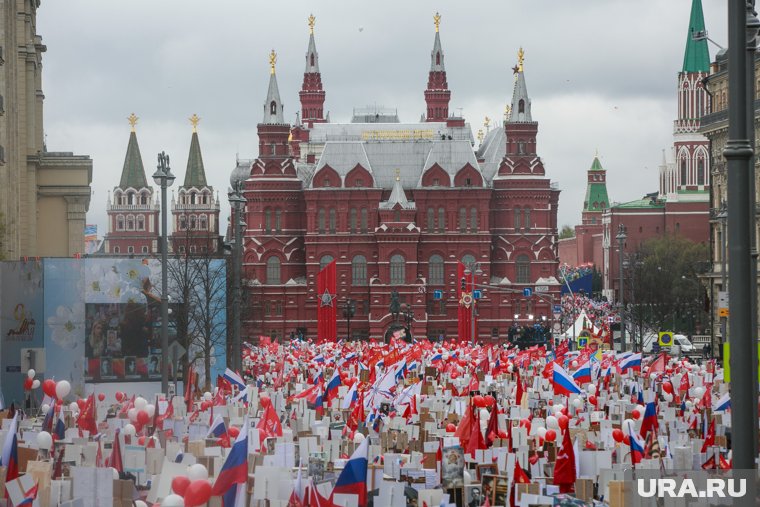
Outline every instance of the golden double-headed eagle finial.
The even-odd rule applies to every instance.
[[[482,144],[484,137],[484,133],[482,129],[479,129],[477,133],[477,138],[479,142],[479,144]]]
[[[519,72],[523,72],[524,66],[524,51],[522,47],[520,47],[518,53],[518,62]]]
[[[396,181],[400,181],[400,170],[401,169],[397,168],[395,170],[395,179]]]
[[[486,116],[485,116],[484,120],[484,124],[483,124],[486,129],[489,129],[491,120],[490,117]]]
[[[308,25],[310,30],[310,34],[312,34],[314,33],[315,17],[313,14],[311,14],[308,19]]]
[[[127,118],[129,123],[131,127],[131,131],[135,133],[135,127],[137,123],[139,118],[133,113],[132,112],[128,118]]]
[[[440,32],[439,31],[441,16],[437,11],[435,15],[434,14],[434,19],[435,31],[438,32]]]
[[[277,59],[277,54],[273,48],[269,56],[269,62],[270,66],[271,74],[275,74],[275,67]]]
[[[193,133],[197,133],[197,126],[201,119],[201,118],[197,116],[198,115],[194,113],[189,119],[193,129]]]

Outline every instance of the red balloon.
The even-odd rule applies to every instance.
[[[24,385],[23,386],[24,390],[28,391],[32,389],[33,381],[33,379],[28,377],[26,377],[24,381]]]
[[[597,405],[597,400],[596,396],[592,395],[588,397],[588,399],[591,404],[595,406]]]
[[[185,476],[175,476],[171,482],[171,489],[176,495],[184,496],[184,495],[190,484],[189,478]]]
[[[146,445],[145,444],[146,437],[143,435],[138,438],[138,444],[142,446]]]
[[[458,378],[459,377],[459,373],[456,371],[452,371],[451,374],[451,378],[454,379]]]
[[[528,434],[530,434],[531,425],[531,421],[528,419],[522,419],[520,422],[520,426],[526,428],[527,435]]]
[[[624,435],[621,429],[617,428],[613,430],[612,435],[614,440],[619,443],[623,441],[624,439]]]
[[[80,398],[81,399],[77,399],[76,402],[81,412],[82,411],[85,409],[86,401],[85,400]]]
[[[630,445],[630,437],[627,435],[625,435],[624,438],[624,442],[626,445]]]
[[[51,379],[45,379],[42,385],[43,391],[47,396],[55,398],[56,396],[56,382]]]
[[[203,401],[201,404],[201,411],[205,411],[209,409],[212,406],[210,402],[208,401]]]
[[[558,421],[559,427],[563,430],[567,429],[569,421],[569,418],[565,415],[563,414],[558,417]]]
[[[556,440],[556,431],[552,429],[550,429],[546,431],[544,439],[549,442],[552,442]]]
[[[455,432],[456,430],[456,425],[455,425],[452,423],[448,423],[446,427],[446,431],[449,432]]]
[[[673,391],[673,387],[671,383],[669,382],[665,382],[662,386],[663,390],[668,393],[672,393]]]
[[[499,438],[504,439],[508,438],[507,437],[507,433],[503,430],[499,430],[498,434]]]
[[[101,401],[101,402],[105,400],[105,394],[103,393],[99,393],[98,396],[98,400]]]
[[[485,400],[482,395],[477,395],[473,397],[473,403],[475,406],[480,408],[485,407]]]
[[[185,507],[196,507],[205,504],[210,498],[212,490],[210,483],[206,480],[197,480],[190,483],[185,492],[184,499]]]
[[[496,402],[495,398],[493,396],[489,395],[488,395],[484,397],[486,402],[486,406],[488,407],[492,407],[495,406]]]
[[[150,421],[150,417],[147,411],[143,410],[140,410],[137,415],[137,421],[142,425],[146,425]]]
[[[266,395],[261,395],[260,398],[260,403],[262,407],[263,408],[264,408],[268,407],[271,402],[271,399]]]
[[[124,398],[124,394],[121,392],[116,392],[115,395],[115,397],[118,402],[122,402]]]
[[[232,426],[228,429],[228,434],[231,439],[233,438],[237,438],[237,435],[238,437],[240,431],[239,428]]]
[[[641,416],[640,412],[637,408],[637,410],[634,410],[631,415],[634,420],[638,420]]]

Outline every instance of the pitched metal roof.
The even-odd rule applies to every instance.
[[[482,161],[480,165],[484,178],[489,182],[494,178],[502,161],[506,154],[506,135],[503,127],[497,127],[489,131],[476,153],[477,158]]]
[[[692,0],[692,6],[691,11],[682,71],[685,72],[709,72],[710,68],[710,62],[709,51],[701,0]],[[696,40],[695,35],[702,35]]]
[[[133,130],[130,135],[121,177],[119,187],[123,189],[131,187],[135,189],[145,188],[148,186],[140,151],[135,132]]]
[[[401,185],[400,176],[397,176],[394,181],[394,185],[388,200],[381,203],[379,207],[383,209],[394,209],[397,205],[404,209],[415,209],[417,205],[413,202],[409,202],[406,197],[405,192]]]
[[[435,32],[434,46],[431,52],[431,63],[430,72],[442,71],[441,72],[445,71],[444,60],[444,55],[440,41],[439,32]],[[437,63],[436,54],[440,55],[439,63]]]
[[[318,55],[315,44],[314,34],[312,32],[310,35],[309,43],[306,55],[306,64],[305,73],[319,73]],[[310,56],[313,54],[314,56],[314,65],[311,65],[311,60]]]
[[[517,74],[517,79],[514,86],[509,122],[532,122],[531,109],[531,102],[527,92],[527,88],[523,71],[521,69]],[[520,110],[520,102],[522,99],[524,106],[522,112]]]
[[[281,101],[276,76],[276,75],[273,71],[270,75],[270,79],[266,101],[264,105],[264,115],[262,123],[267,124],[284,124],[283,111],[283,105]],[[275,105],[273,113],[272,109],[272,105],[273,101]]]
[[[202,188],[207,186],[205,171],[197,132],[193,132],[192,135],[185,177],[183,186],[187,188],[191,187]]]

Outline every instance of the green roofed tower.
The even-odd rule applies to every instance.
[[[602,166],[597,155],[594,159],[590,168],[587,172],[587,189],[585,197],[582,218],[582,222],[587,225],[600,224],[602,213],[610,206],[606,185],[606,171]]]
[[[693,0],[692,5],[683,64],[682,72],[701,72],[705,73],[709,72],[710,64],[707,36],[704,19],[701,0]]]
[[[175,254],[184,255],[216,255],[221,245],[219,234],[219,216],[220,208],[218,196],[214,196],[214,190],[207,183],[197,129],[200,118],[194,113],[189,119],[192,126],[192,132],[184,182],[178,190],[176,200],[173,196],[171,205],[173,221],[173,232],[171,238],[172,250]]]
[[[131,130],[124,162],[119,187],[123,189],[131,188],[138,189],[146,188],[148,186],[140,151],[137,139],[135,126],[138,119],[133,113],[128,119],[131,126]]]

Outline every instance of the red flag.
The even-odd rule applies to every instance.
[[[684,373],[681,378],[680,382],[679,391],[684,391],[688,392],[690,388],[689,376],[688,372],[684,372]]]
[[[665,353],[663,351],[649,366],[649,373],[661,373],[665,371],[666,363],[665,357]]]
[[[473,274],[465,275],[465,265],[459,260],[457,275],[457,297],[459,301],[458,310],[458,336],[460,340],[468,342],[472,341],[472,313],[474,302],[471,291]],[[475,319],[475,336],[477,336],[477,316]],[[464,278],[465,290],[463,292],[461,282]]]
[[[560,491],[565,493],[573,491],[576,478],[575,457],[573,447],[570,438],[570,432],[566,429],[564,432],[563,444],[557,453],[554,474],[554,484],[560,486]]]
[[[492,408],[488,424],[486,431],[486,443],[488,447],[492,446],[498,437],[499,430],[498,429],[498,405],[495,404]]]
[[[123,473],[123,469],[121,452],[119,436],[120,430],[116,429],[114,437],[113,446],[111,454],[108,461],[108,466],[113,468],[117,470],[118,472]]]
[[[185,400],[187,408],[187,412],[192,412],[195,394],[195,372],[192,364],[188,369],[188,378],[186,381]]]
[[[475,458],[476,450],[485,449],[487,448],[480,428],[480,423],[479,414],[476,409],[471,407],[472,415],[470,433],[465,452],[470,453],[472,458]]]
[[[465,449],[467,448],[467,442],[468,442],[472,432],[471,427],[473,424],[473,416],[472,405],[466,410],[464,415],[457,426],[454,436],[459,438],[461,446]]]
[[[519,370],[517,370],[517,382],[516,393],[515,404],[516,406],[520,406],[523,395],[523,389],[522,382],[520,376]]]
[[[530,480],[525,472],[519,464],[519,460],[515,459],[515,465],[512,484],[510,490],[510,506],[514,507],[515,505],[516,484],[526,484],[530,483]]]
[[[260,438],[262,443],[266,437],[282,436],[282,425],[271,403],[270,403],[265,410],[263,415],[256,428],[260,430]]]
[[[337,293],[336,270],[336,262],[334,259],[317,274],[318,321],[318,339],[322,340],[337,341]]]
[[[93,392],[88,398],[82,411],[77,419],[77,426],[81,431],[87,430],[91,436],[93,436],[98,433],[97,424],[96,409],[95,396]]]
[[[168,400],[168,406],[166,410],[163,415],[158,415],[155,419],[155,427],[158,429],[163,429],[163,422],[167,419],[173,418],[173,412],[174,412],[172,400]],[[155,413],[158,414],[159,410],[158,406],[156,404]]]

